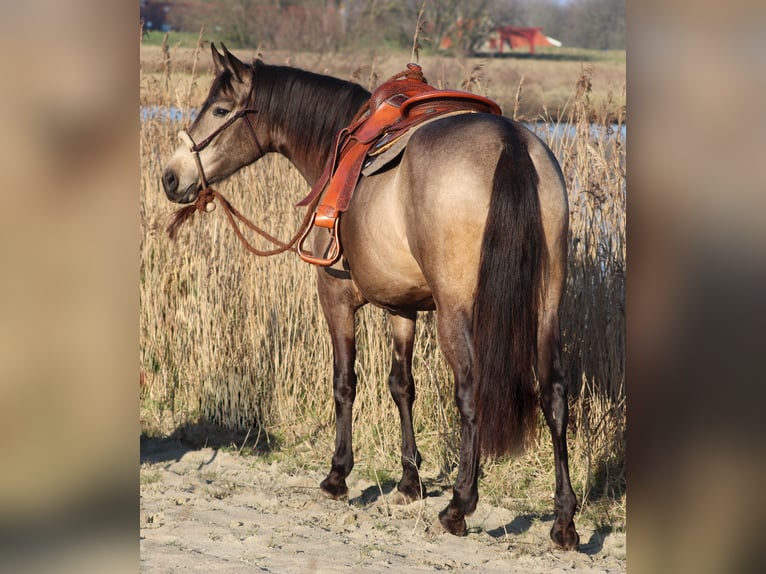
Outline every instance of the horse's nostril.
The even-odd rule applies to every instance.
[[[167,194],[176,192],[179,184],[178,179],[175,174],[172,170],[166,170],[163,175],[162,180],[163,186]]]

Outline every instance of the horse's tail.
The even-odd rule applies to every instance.
[[[503,147],[495,173],[489,211],[481,249],[481,257],[473,318],[473,330],[475,399],[479,444],[483,454],[494,456],[518,451],[525,445],[536,425],[538,399],[533,373],[537,355],[538,314],[547,255],[544,243],[540,204],[537,191],[539,178],[524,142],[516,130],[508,130],[510,134]]]

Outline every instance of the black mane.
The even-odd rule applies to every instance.
[[[328,155],[336,133],[348,124],[360,108],[370,98],[370,93],[357,84],[336,78],[285,66],[267,65],[256,59],[252,65],[254,88],[250,105],[268,117],[272,129],[279,129],[291,139],[292,153],[307,158],[318,156],[323,164]]]

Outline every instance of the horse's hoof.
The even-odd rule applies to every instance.
[[[554,548],[568,551],[577,549],[579,544],[579,536],[575,528],[573,521],[570,521],[568,525],[564,527],[557,523],[551,528],[550,537]]]
[[[449,507],[439,513],[439,521],[444,530],[449,533],[456,536],[464,536],[467,528],[465,518],[463,514],[456,518],[451,516],[451,513]]]
[[[320,492],[326,497],[335,500],[343,499],[348,497],[348,489],[345,480],[337,481],[333,481],[328,477],[320,483]]]
[[[413,483],[404,483],[402,480],[397,487],[400,498],[406,500],[405,504],[407,504],[423,499],[425,494],[424,490],[419,482]]]

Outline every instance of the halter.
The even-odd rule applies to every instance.
[[[262,157],[263,149],[259,142],[255,129],[251,122],[248,114],[259,112],[252,108],[244,108],[236,113],[199,143],[195,143],[190,134],[185,130],[181,130],[178,135],[182,142],[189,145],[189,150],[194,158],[201,183],[203,187],[195,203],[184,207],[177,210],[172,221],[168,226],[167,231],[171,239],[175,239],[179,227],[197,211],[213,211],[216,205],[211,203],[217,198],[223,207],[227,217],[237,236],[246,248],[255,255],[264,256],[275,255],[289,250],[296,251],[294,245],[307,229],[311,228],[311,221],[316,202],[310,207],[296,234],[287,242],[281,241],[258,227],[236,210],[226,198],[216,190],[210,187],[199,156],[199,152],[206,148],[215,138],[241,118],[245,118],[257,149],[257,157]],[[235,218],[252,230],[279,247],[275,249],[263,251],[256,248],[245,238],[236,222]],[[207,210],[207,206],[212,204],[212,209]]]

